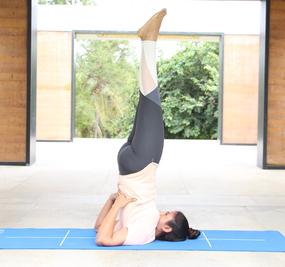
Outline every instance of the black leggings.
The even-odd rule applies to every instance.
[[[120,175],[125,175],[137,172],[141,170],[152,162],[159,163],[162,154],[164,142],[164,126],[158,88],[157,88],[148,95],[143,95],[139,90],[139,100],[136,111],[133,128],[127,140],[127,142],[123,144],[118,153],[117,159]]]

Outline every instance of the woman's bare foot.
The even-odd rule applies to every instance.
[[[161,24],[162,21],[164,17],[167,13],[167,11],[165,8],[156,13],[139,29],[137,33],[141,40],[151,40],[156,41],[158,37],[159,31]]]

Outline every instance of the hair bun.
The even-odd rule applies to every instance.
[[[188,239],[196,239],[201,233],[200,231],[192,228],[189,228],[188,231]]]

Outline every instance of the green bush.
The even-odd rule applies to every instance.
[[[168,60],[161,60],[159,63],[159,73],[158,77],[160,90],[161,95],[165,126],[165,138],[216,139],[217,138],[218,130],[218,94],[219,68],[218,43],[204,42],[183,42],[180,51]]]
[[[86,51],[77,57],[76,70],[76,137],[107,137],[126,138],[131,130],[139,93],[138,80],[137,82],[138,63],[129,46],[128,41],[91,41],[84,41],[81,47]],[[218,102],[218,72],[219,66],[218,43],[204,42],[194,43],[182,41],[180,50],[168,60],[161,59],[158,63],[158,76],[165,127],[165,138],[213,139],[217,138]]]

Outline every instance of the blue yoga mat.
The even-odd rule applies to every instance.
[[[4,229],[0,229],[0,249],[54,249],[93,250],[179,250],[188,251],[192,250],[207,251],[243,251],[266,252],[285,252],[285,238],[279,231],[239,231],[217,230],[206,230],[202,231],[198,239],[179,242],[175,242],[155,241],[145,245],[106,247],[96,246],[95,241],[96,232],[92,229],[83,229],[73,228],[69,229],[63,228],[8,228]]]

